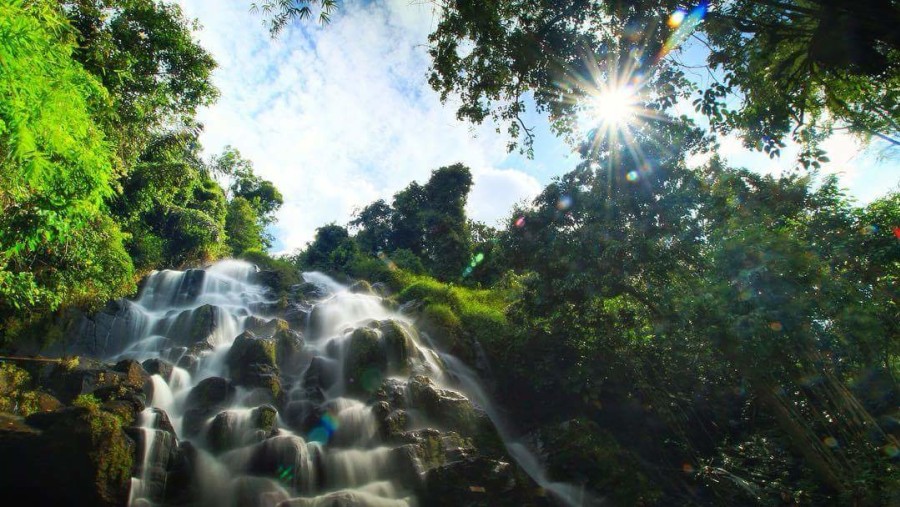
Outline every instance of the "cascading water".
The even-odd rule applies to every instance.
[[[128,305],[128,336],[115,359],[137,359],[152,374],[150,404],[142,414],[139,465],[132,481],[130,505],[277,506],[288,507],[337,505],[403,507],[432,505],[442,492],[441,477],[460,476],[477,483],[462,485],[467,495],[484,495],[493,485],[483,474],[454,469],[455,463],[480,467],[472,442],[491,432],[501,438],[507,452],[550,496],[538,492],[536,504],[588,505],[576,487],[548,482],[533,453],[513,442],[474,373],[459,361],[428,346],[406,317],[387,308],[378,296],[353,291],[320,273],[305,273],[306,286],[297,287],[292,308],[270,296],[267,288],[254,282],[256,267],[241,261],[223,261],[205,270],[155,272],[146,280],[140,296]],[[299,309],[307,319],[279,319]],[[497,471],[504,465],[500,460],[487,462]]]

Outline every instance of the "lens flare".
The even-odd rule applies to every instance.
[[[678,9],[670,16],[667,22],[668,26],[672,28],[678,28],[682,23],[687,15],[686,11],[682,9]]]
[[[631,86],[624,86],[603,90],[593,98],[593,116],[597,118],[604,124],[612,126],[621,126],[627,124],[631,120],[631,116],[635,113],[638,100],[634,90]]]
[[[558,210],[563,211],[569,209],[572,205],[573,201],[571,197],[567,195],[562,195],[559,199],[556,206]]]
[[[525,223],[525,218],[524,216],[520,216],[514,223],[515,227],[520,228],[524,227]]]
[[[626,175],[626,180],[630,182],[634,182],[638,180],[640,176],[638,172],[639,171],[631,170],[633,171],[629,171]]]

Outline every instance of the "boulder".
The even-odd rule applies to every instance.
[[[274,333],[273,338],[275,342],[275,352],[276,364],[280,370],[287,374],[294,375],[300,373],[309,363],[309,355],[304,353],[304,343],[301,333],[286,328],[280,329]]]
[[[0,462],[8,464],[0,476],[0,487],[4,491],[16,493],[4,495],[4,506],[71,505],[117,506],[127,504],[132,469],[135,453],[135,445],[122,430],[123,422],[116,416],[100,409],[96,402],[83,406],[71,407],[53,412],[35,414],[12,425],[5,423],[0,426]]]
[[[347,393],[355,395],[366,395],[377,390],[386,375],[388,364],[386,351],[382,346],[381,337],[377,330],[370,328],[357,328],[348,339],[343,368],[343,374]]]
[[[334,360],[320,356],[316,356],[312,358],[303,378],[303,386],[308,389],[311,388],[317,388],[323,391],[327,391],[338,381],[339,375],[339,364]]]
[[[270,405],[264,405],[251,410],[225,411],[218,414],[210,424],[207,434],[207,440],[210,450],[217,454],[244,445],[261,442],[273,434],[276,429],[277,417],[277,410]]]
[[[278,507],[409,507],[410,503],[406,500],[398,499],[390,499],[363,491],[353,490],[341,490],[310,498],[295,498],[284,501],[278,504]]]
[[[151,375],[158,375],[167,382],[169,382],[174,368],[173,364],[163,359],[156,358],[152,358],[141,363],[146,372]]]
[[[359,280],[350,285],[348,289],[349,292],[359,294],[374,296],[378,296],[377,295],[368,281],[363,280]]]
[[[185,406],[186,410],[184,414],[183,425],[184,436],[190,437],[199,433],[207,419],[230,405],[236,395],[236,388],[227,380],[220,377],[212,377],[203,380],[192,389],[185,400]]]
[[[411,378],[408,383],[409,401],[411,407],[418,409],[428,418],[441,427],[455,430],[466,436],[472,436],[477,432],[482,414],[477,411],[468,399],[457,392],[437,388],[429,377],[418,375]]]
[[[246,368],[255,364],[266,365],[274,368],[276,364],[275,341],[260,339],[252,331],[245,331],[235,339],[225,358],[225,362],[231,371],[231,375],[237,384],[241,386],[248,373]]]
[[[211,339],[218,327],[222,315],[222,310],[215,306],[206,304],[194,309],[185,310],[178,314],[168,331],[166,335],[174,345],[188,347],[200,343],[210,347],[215,345]]]
[[[424,490],[421,498],[423,505],[438,507],[476,507],[502,505],[548,505],[546,499],[539,497],[539,489],[525,477],[513,466],[506,462],[480,457],[475,457],[452,462],[429,470],[425,475]]]

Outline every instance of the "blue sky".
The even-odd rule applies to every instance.
[[[229,144],[253,161],[258,174],[275,182],[286,198],[275,229],[275,252],[292,252],[313,238],[315,228],[330,222],[347,223],[354,209],[380,198],[389,198],[413,180],[426,181],[432,169],[461,161],[472,169],[475,183],[467,208],[471,217],[493,224],[505,217],[513,203],[535,196],[553,177],[571,170],[578,161],[569,146],[552,135],[543,117],[527,114],[526,121],[536,127],[535,157],[531,160],[506,150],[506,136],[495,132],[496,124],[472,125],[455,120],[455,103],[443,104],[427,84],[428,57],[425,43],[436,21],[430,3],[406,0],[346,1],[330,25],[323,27],[308,22],[289,27],[277,40],[270,39],[259,17],[249,13],[249,0],[179,0],[188,18],[197,18],[203,27],[195,35],[220,63],[213,80],[221,91],[220,101],[199,113],[205,128],[202,139],[207,155],[216,153]],[[829,140],[826,147],[832,160],[823,170],[839,174],[842,184],[861,202],[868,202],[898,185],[897,159],[877,161],[877,150],[861,151],[858,143],[847,136]],[[781,160],[771,161],[765,155],[747,153],[736,140],[725,139],[722,150],[732,163],[772,174],[792,166],[790,149]]]

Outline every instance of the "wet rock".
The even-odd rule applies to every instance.
[[[276,428],[277,412],[275,408],[270,405],[264,405],[249,411],[242,410],[221,412],[212,420],[207,433],[207,441],[212,452],[219,453],[244,445],[261,442],[273,434]]]
[[[389,375],[404,375],[409,373],[416,362],[422,359],[416,346],[412,329],[403,323],[391,319],[371,322],[369,327],[356,328],[348,340],[344,365],[344,378],[350,394],[372,394],[381,386],[383,378]]]
[[[113,415],[101,410],[95,404],[88,407],[72,407],[53,412],[35,414],[16,425],[0,424],[0,462],[8,464],[0,476],[0,487],[4,491],[16,493],[4,495],[4,505],[88,505],[105,506],[126,505],[135,448],[134,444],[122,430],[122,422]]]
[[[91,394],[100,389],[107,388],[117,389],[121,387],[128,391],[144,391],[144,381],[150,379],[137,362],[126,367],[123,363],[123,368],[130,371],[121,372],[110,369],[95,361],[82,359],[74,369],[62,364],[54,365],[41,381],[62,403],[69,404],[82,394]]]
[[[247,473],[271,477],[280,477],[286,469],[290,475],[286,477],[286,483],[292,486],[302,493],[310,493],[316,485],[313,481],[317,473],[318,449],[309,447],[301,437],[285,435],[272,437],[254,446],[250,451],[247,467]]]
[[[456,392],[437,388],[429,377],[418,375],[411,378],[408,383],[409,399],[410,405],[422,411],[427,417],[443,427],[456,430],[465,435],[473,435],[478,428],[480,416],[469,400],[462,395]]]
[[[298,400],[289,402],[282,413],[282,417],[291,428],[301,434],[306,435],[319,425],[322,418],[326,412],[320,403],[308,400]]]
[[[178,315],[166,335],[175,345],[189,347],[198,343],[203,343],[209,346],[216,345],[210,341],[218,327],[218,323],[222,318],[222,310],[215,306],[206,304],[196,308],[183,311]]]
[[[426,473],[422,501],[424,505],[439,507],[483,507],[501,505],[515,506],[534,505],[538,503],[536,486],[523,481],[518,477],[515,467],[506,462],[479,457],[452,462],[432,469]]]
[[[362,491],[350,490],[342,490],[311,498],[295,498],[279,503],[277,507],[409,507],[410,503],[405,500],[398,500],[386,498]]]
[[[178,446],[167,471],[167,480],[164,495],[164,503],[168,505],[192,505],[198,498],[200,493],[196,475],[198,458],[196,449],[189,441],[181,441]]]
[[[152,358],[141,363],[146,372],[151,375],[158,375],[167,382],[169,382],[174,368],[173,364],[163,359],[156,358]]]
[[[273,480],[259,477],[244,476],[235,479],[230,483],[231,491],[231,497],[234,501],[234,505],[244,507],[269,507],[277,505],[286,500],[290,497],[287,490]]]
[[[275,341],[260,339],[250,331],[246,331],[235,339],[225,358],[225,362],[230,369],[232,378],[240,385],[248,375],[247,367],[256,364],[266,365],[274,368],[276,364],[275,349]]]
[[[282,316],[292,329],[306,330],[308,319],[310,312],[310,307],[302,304],[292,303],[282,312]]]
[[[401,409],[392,410],[389,404],[383,400],[373,405],[372,410],[378,424],[378,430],[379,434],[383,440],[388,441],[397,440],[409,427],[410,423],[410,419],[406,411]]]
[[[372,291],[377,295],[381,297],[388,297],[391,293],[390,287],[384,282],[377,282],[371,285]]]
[[[352,334],[347,345],[343,371],[344,379],[348,394],[363,395],[373,392],[377,389],[386,375],[388,363],[386,352],[382,346],[381,337],[377,330],[369,328],[358,328]]]
[[[304,342],[301,334],[290,329],[279,329],[273,336],[275,343],[275,350],[276,364],[281,371],[291,375],[300,373],[309,363],[309,355],[304,353]]]
[[[324,289],[312,283],[306,282],[302,282],[304,283],[292,285],[290,288],[290,293],[294,299],[302,298],[305,299],[321,299],[327,296],[329,294]]]
[[[348,289],[349,292],[359,294],[374,296],[378,296],[377,295],[368,281],[363,280],[359,280],[350,285]]]
[[[44,354],[54,356],[74,355],[96,357],[109,357],[122,351],[130,345],[132,329],[139,323],[140,315],[129,311],[130,302],[124,299],[117,299],[108,302],[102,310],[91,315],[75,310],[68,311],[61,319],[59,326],[65,339],[53,342],[44,350]]]
[[[303,385],[307,388],[318,388],[324,391],[328,390],[338,381],[339,371],[339,366],[336,361],[320,356],[314,356],[311,360],[309,365],[304,375]]]
[[[192,389],[185,400],[186,409],[183,421],[183,430],[186,437],[190,437],[199,433],[205,421],[221,410],[230,405],[236,395],[236,388],[227,380],[220,377],[212,377],[203,380]]]
[[[245,321],[245,330],[252,332],[255,335],[260,338],[272,338],[278,331],[290,329],[290,325],[286,320],[279,318],[275,318],[267,320],[252,316]]]

